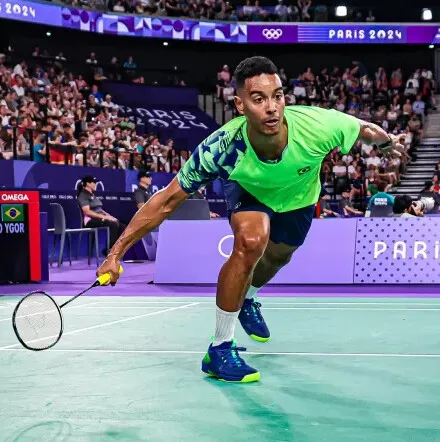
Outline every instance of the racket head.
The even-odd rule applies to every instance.
[[[14,310],[12,318],[13,328],[19,342],[27,349],[35,351],[47,350],[55,345],[61,337],[63,332],[63,319],[61,309],[52,297],[43,291],[34,291],[22,298],[17,305]]]

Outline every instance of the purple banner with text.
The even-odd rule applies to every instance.
[[[156,265],[155,283],[179,283],[197,284],[216,283],[220,269],[232,252],[233,238],[231,229],[226,219],[206,221],[167,221],[160,227]],[[334,220],[314,220],[308,237],[304,245],[294,255],[290,263],[278,273],[273,281],[274,284],[317,284],[321,283],[342,284],[352,284],[354,267],[353,252],[355,247],[356,219],[336,219]]]
[[[179,150],[194,150],[198,144],[218,128],[218,124],[209,116],[198,108],[198,90],[194,88],[168,87],[155,87],[140,85],[134,85],[109,82],[104,82],[103,91],[112,95],[112,100],[120,105],[121,112],[138,125],[144,125],[145,132],[157,134],[163,144],[171,138],[175,141],[174,146]]]
[[[181,40],[239,43],[266,43],[271,44],[318,43],[389,44],[440,44],[440,26],[433,24],[396,24],[388,23],[382,24],[352,23],[322,24],[308,23],[302,24],[272,23],[263,24],[257,23],[205,21],[153,16],[135,16],[124,14],[106,13],[23,0],[6,1],[0,0],[0,18],[38,23],[103,34]]]
[[[383,219],[367,218],[358,220],[356,245],[354,283],[361,283],[428,284],[435,283],[440,283],[440,243],[438,235],[440,231],[440,219],[436,217],[426,217],[420,218],[413,217],[409,218],[387,218]]]
[[[314,220],[309,234],[303,246],[295,252],[290,263],[279,272],[271,283],[280,284],[440,284],[440,239],[436,236],[440,229],[440,217],[413,218],[371,218]],[[197,284],[216,283],[221,267],[230,255],[233,244],[233,236],[227,220],[213,220],[209,221],[167,221],[160,228],[155,279],[155,283]]]

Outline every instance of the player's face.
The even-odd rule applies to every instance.
[[[234,98],[239,113],[246,116],[249,125],[255,130],[266,135],[277,135],[280,131],[283,124],[283,120],[285,103],[281,81],[278,75],[274,74],[264,74],[246,79],[244,87],[238,91],[238,96]]]

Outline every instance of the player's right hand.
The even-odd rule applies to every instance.
[[[120,274],[119,270],[120,266],[120,260],[113,255],[109,255],[97,270],[96,275],[98,277],[104,274],[109,273],[111,276],[110,284],[114,285],[118,281]]]

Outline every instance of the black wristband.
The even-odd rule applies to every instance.
[[[384,150],[389,148],[392,147],[392,141],[390,137],[389,136],[388,134],[388,142],[384,143],[385,144],[378,145],[379,149]]]

